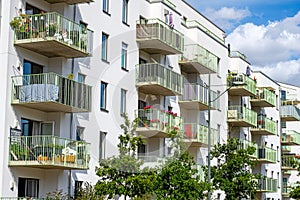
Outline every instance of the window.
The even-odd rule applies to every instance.
[[[120,106],[120,112],[121,114],[126,112],[126,95],[127,91],[123,89],[121,89],[121,93]]]
[[[37,64],[26,60],[24,60],[23,67],[23,75],[38,74],[43,73],[43,66]]]
[[[76,128],[76,140],[79,141],[83,141],[84,137],[83,138],[84,129],[86,128],[78,126]]]
[[[104,132],[100,131],[99,146],[99,160],[104,159],[105,159],[105,155],[106,143],[106,138],[107,132]]]
[[[76,200],[79,195],[79,193],[83,183],[83,181],[81,181],[75,180],[74,195]]]
[[[78,73],[78,78],[77,79],[79,80],[76,80],[80,83],[85,83],[85,78],[86,76],[82,74]]]
[[[103,9],[102,7],[103,12],[108,13],[109,13],[109,0],[103,0]]]
[[[19,178],[18,183],[18,197],[25,197],[38,198],[39,188],[39,181],[38,179],[24,178]]]
[[[104,33],[102,33],[102,54],[101,56],[102,60],[107,61],[107,56],[108,58],[107,54],[108,48],[108,39],[109,35]]]
[[[122,7],[122,22],[127,24],[128,16],[128,1],[130,0],[123,0]]]
[[[107,100],[106,102],[107,96],[107,83],[103,82],[101,82],[100,91],[100,109],[102,110],[106,110],[106,104]]]
[[[121,68],[127,70],[127,49],[128,45],[122,42],[121,57]]]

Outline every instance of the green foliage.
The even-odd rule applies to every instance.
[[[294,188],[293,189],[289,194],[289,197],[295,199],[300,199],[300,185],[299,185]]]
[[[187,199],[204,199],[204,192],[209,189],[208,184],[204,182],[201,182],[201,178],[197,169],[196,168],[195,163],[192,157],[187,152],[181,136],[176,129],[173,129],[170,134],[172,143],[171,147],[174,151],[174,156],[168,159],[167,161],[158,172],[157,179],[155,187],[155,192],[157,199],[165,199],[163,200],[172,199],[184,200]]]
[[[80,189],[80,190],[77,195],[76,200],[104,200],[104,197],[96,194],[96,192],[92,185],[87,182],[85,182],[84,185],[84,187]]]
[[[67,200],[68,198],[67,194],[63,193],[63,191],[61,190],[57,190],[53,192],[50,192],[46,193],[46,200]]]
[[[224,191],[226,195],[226,200],[233,200],[245,198],[248,199],[253,199],[257,188],[257,183],[256,179],[260,178],[261,175],[253,174],[248,170],[254,167],[255,161],[248,156],[251,155],[255,152],[255,147],[250,147],[246,149],[243,148],[239,140],[235,138],[230,138],[227,142],[227,144],[217,144],[211,152],[211,159],[217,159],[219,163],[215,166],[211,166],[211,173],[213,188],[215,190],[219,189]]]
[[[141,169],[143,162],[136,158],[136,151],[138,146],[144,143],[143,139],[139,136],[135,136],[135,132],[137,125],[138,121],[136,119],[132,122],[129,121],[128,117],[125,113],[123,116],[125,122],[121,126],[124,132],[123,134],[119,136],[120,143],[118,144],[119,152],[119,156],[114,156],[108,159],[100,161],[100,166],[96,169],[96,173],[100,178],[95,186],[96,194],[98,195],[109,196],[110,199],[116,195],[124,195],[126,200],[127,197],[135,198],[138,197],[142,197],[148,194],[152,194],[154,184],[156,177],[156,172],[147,168]]]

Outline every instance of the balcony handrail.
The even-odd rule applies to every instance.
[[[198,44],[189,44],[184,46],[184,51],[181,57],[181,60],[184,61],[186,60],[190,62],[197,62],[206,67],[216,72],[218,71],[218,57],[214,54],[202,46],[201,46]]]
[[[276,179],[265,177],[262,178],[257,180],[258,182],[257,189],[260,191],[267,191],[276,192],[277,190],[277,183],[278,181]]]
[[[181,122],[183,121],[181,117],[170,114],[168,111],[164,111],[159,109],[153,108],[149,109],[141,109],[135,110],[135,114],[138,119],[139,119],[138,127],[146,127],[153,128],[160,131],[167,132],[173,129],[177,129],[180,133],[182,130],[183,123]]]
[[[280,106],[280,115],[283,117],[292,116],[296,118],[298,120],[300,120],[300,109],[294,105],[284,105]]]
[[[257,158],[261,159],[265,159],[272,162],[276,162],[277,157],[276,152],[277,151],[273,149],[268,147],[262,146],[260,146],[259,149],[259,157]]]
[[[15,40],[30,39],[38,38],[46,40],[56,40],[64,43],[70,46],[75,47],[82,51],[90,53],[92,52],[92,45],[93,31],[69,19],[58,13],[54,12],[45,13],[28,15],[24,15],[15,18],[20,20],[22,25],[15,29],[16,36]]]
[[[179,101],[198,101],[206,105],[208,105],[208,87],[198,83],[184,83],[182,96],[179,96]],[[217,99],[216,100],[218,93],[212,90],[211,91],[211,99],[215,99],[215,101],[211,102],[213,108],[219,108],[219,99]]]
[[[258,147],[257,143],[244,139],[242,140],[241,141],[242,146],[245,150],[246,149],[250,147],[254,147],[255,149],[254,153],[250,155],[253,156],[256,158],[258,157]]]
[[[183,77],[182,75],[171,70],[158,63],[147,63],[145,64],[140,64],[136,65],[136,83],[145,82],[156,82],[162,86],[174,91],[179,94],[182,94],[183,81]]]
[[[299,144],[300,144],[300,133],[294,130],[284,130],[282,134],[281,140],[287,142],[293,142]]]
[[[238,85],[242,85],[242,87],[250,92],[254,95],[256,94],[256,81],[248,76],[242,73],[236,73],[232,72],[227,75],[227,85],[231,87],[237,87],[235,86],[241,87]]]
[[[144,161],[145,163],[150,162],[159,162],[163,163],[167,160],[168,156],[164,156],[154,155],[150,153],[138,153],[137,156],[137,158]]]
[[[238,57],[244,59],[242,60],[247,60],[246,54],[245,56],[243,53],[242,53],[238,51],[230,51],[230,57]]]
[[[276,134],[276,122],[270,119],[265,116],[258,114],[257,119],[257,128],[262,129],[264,129],[274,134]]]
[[[199,22],[196,20],[188,20],[190,21],[186,21],[185,24],[188,27],[195,27],[195,26],[199,28],[199,29],[203,31],[215,39],[219,42],[223,44],[226,41],[215,34],[215,33],[211,31]]]
[[[200,142],[204,144],[208,144],[208,127],[200,124],[194,123],[184,123],[184,138],[190,141],[195,141]],[[211,145],[215,145],[218,141],[219,136],[218,134],[218,130],[216,129],[211,128],[211,132],[210,130],[211,136]]]
[[[89,152],[88,147],[90,144],[84,141],[78,141],[74,140],[51,135],[37,135],[33,136],[13,136],[9,137],[10,144],[9,147],[10,156],[9,157],[9,162],[14,161],[20,161],[30,166],[33,161],[38,161],[37,163],[42,165],[45,164],[56,166],[72,167],[77,168],[88,168],[89,158]]]
[[[78,82],[74,80],[66,78],[61,75],[51,72],[47,73],[37,74],[24,75],[12,76],[12,102],[19,99],[19,102],[46,102],[50,101],[57,102],[62,104],[84,109],[90,111],[91,109],[91,93],[92,87],[83,83]]]
[[[235,119],[241,119],[253,125],[253,126],[257,126],[257,113],[254,111],[244,106],[237,105],[239,106],[228,106],[227,117],[232,117]],[[231,111],[235,111],[234,115],[231,115],[229,116],[229,112]]]

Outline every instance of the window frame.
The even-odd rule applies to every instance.
[[[105,111],[107,111],[107,89],[108,83],[101,81],[100,88],[100,110]]]
[[[108,62],[108,44],[109,34],[105,33],[106,32],[102,32],[101,41],[101,57],[102,61]]]
[[[126,90],[122,88],[121,87],[120,98],[120,114],[123,115],[121,114],[126,113],[126,102],[127,90]]]
[[[126,71],[127,71],[127,69],[128,63],[127,65],[128,59],[128,44],[124,42],[122,42],[121,47],[121,69],[122,69]]]
[[[98,159],[101,160],[105,159],[106,155],[105,156],[106,152],[106,140],[107,132],[101,131],[100,130],[99,139],[99,152]]]
[[[122,0],[122,22],[126,24],[128,23],[128,6],[129,0]]]
[[[107,14],[109,14],[109,0],[103,0],[102,5],[102,11]]]

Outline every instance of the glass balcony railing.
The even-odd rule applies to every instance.
[[[258,145],[256,143],[246,140],[241,140],[241,144],[243,149],[248,149],[250,147],[254,147],[255,149],[254,153],[250,155],[251,157],[258,158]]]
[[[230,86],[229,93],[230,95],[249,96],[254,96],[256,93],[256,81],[249,77],[244,74],[231,73],[227,75],[227,84],[229,88]]]
[[[180,131],[178,132],[182,131],[182,118],[178,116],[174,113],[170,113],[170,112],[152,108],[150,109],[142,109],[136,110],[136,115],[138,118],[139,122],[137,131],[140,132],[145,132],[145,135],[150,137],[153,135],[147,135],[148,130],[149,131],[158,133],[162,132],[166,134],[170,132],[170,131],[174,129]],[[138,129],[140,128],[145,128],[143,129]]]
[[[244,127],[251,126],[257,126],[257,113],[252,110],[249,109],[244,106],[229,106],[227,112],[227,118],[228,122],[233,123],[235,123],[240,126],[246,126]]]
[[[13,136],[9,138],[10,143],[9,144],[9,166],[23,166],[45,168],[77,169],[89,169],[89,158],[88,143],[81,141],[77,141],[58,137],[50,135],[39,135],[37,136]]]
[[[136,24],[136,36],[139,43],[139,48],[148,50],[153,51],[157,50],[163,54],[178,54],[183,52],[184,48],[184,38],[183,34],[161,20],[159,19],[146,19],[144,20],[138,20]]]
[[[240,58],[244,60],[247,60],[247,57],[245,55],[238,51],[230,51],[230,57]]]
[[[251,102],[253,106],[265,107],[274,106],[272,107],[276,106],[276,94],[272,91],[271,91],[266,88],[262,88],[264,89],[259,89],[257,94],[251,98]]]
[[[28,49],[44,55],[48,57],[65,57],[69,58],[74,57],[84,57],[89,56],[92,52],[93,32],[85,27],[72,21],[57,13],[51,12],[53,13],[47,13],[31,15],[25,15],[15,18],[20,20],[20,26],[14,29],[15,35],[15,44]]]
[[[187,142],[196,143],[198,143],[206,145],[208,144],[208,127],[201,125],[193,123],[184,123],[184,137]],[[210,136],[211,134],[211,145],[213,145],[217,144],[219,138],[218,131],[215,129],[211,129]],[[199,146],[201,146],[200,144]]]
[[[293,130],[284,130],[281,137],[281,142],[282,144],[291,145],[300,145],[300,133],[297,132]]]
[[[276,155],[276,150],[270,149],[272,148],[264,147],[259,147],[258,154],[258,159],[262,161],[273,163],[276,163],[277,156]]]
[[[295,155],[282,155],[281,159],[282,163],[282,168],[285,169],[291,170],[294,169],[296,170],[299,163],[300,162],[299,159],[296,158]]]
[[[155,63],[148,63],[146,64],[141,64],[136,66],[136,84],[139,88],[140,91],[145,93],[148,94],[157,94],[167,96],[173,96],[180,95],[182,94],[183,82],[183,76],[159,64]]]
[[[72,112],[89,112],[91,109],[91,86],[86,85],[66,78],[54,73],[46,73],[42,74],[38,74],[15,76],[12,77],[12,104],[17,104],[45,111]]]
[[[191,63],[196,63],[192,65],[196,68],[196,72],[203,74],[210,73],[216,73],[218,70],[218,57],[203,47],[197,44],[192,44],[188,45],[184,45],[184,52],[181,58],[180,64]]]
[[[293,105],[282,105],[280,108],[280,112],[281,118],[285,121],[299,121],[300,119],[300,114],[299,116],[300,111],[299,108]]]
[[[289,146],[281,146],[282,153],[283,152],[291,152],[291,147]]]
[[[202,110],[207,110],[208,104],[208,88],[202,85],[195,83],[186,83],[188,84],[184,84],[182,97],[181,95],[178,100],[182,103],[193,103],[197,102],[199,103],[203,105],[201,106],[197,106]],[[217,99],[218,94],[215,91],[211,91],[211,99],[213,100],[215,99],[217,100],[211,102],[211,108],[215,109],[219,108],[219,99]]]
[[[257,118],[257,127],[251,128],[251,131],[254,132],[261,132],[259,133],[263,132],[262,134],[266,134],[264,132],[266,132],[270,134],[275,135],[276,133],[276,126],[277,126],[276,122],[262,115],[259,115]]]
[[[262,192],[277,192],[278,187],[277,185],[278,181],[277,180],[272,178],[265,177],[263,178],[258,180],[258,184],[257,189],[258,193],[259,191]]]

